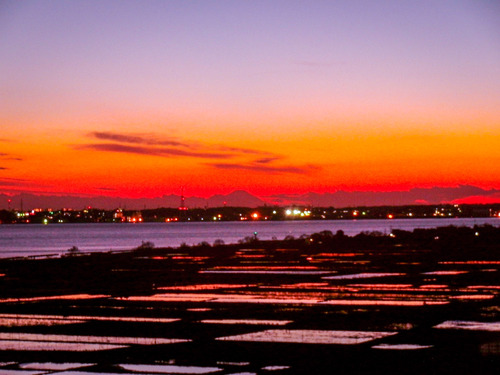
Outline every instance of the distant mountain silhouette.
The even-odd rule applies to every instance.
[[[262,206],[266,204],[275,205],[301,205],[325,207],[331,206],[336,207],[397,205],[456,203],[500,203],[500,190],[493,189],[487,190],[478,187],[466,185],[460,185],[456,187],[413,188],[407,191],[375,192],[345,191],[338,191],[331,193],[318,193],[310,192],[300,195],[282,194],[259,198],[243,190],[238,190],[226,195],[215,195],[209,198],[193,197],[186,197],[185,204],[188,208],[193,208],[231,206],[252,207]],[[123,208],[133,210],[141,210],[147,208],[169,207],[174,208],[180,206],[180,195],[166,195],[155,198],[128,198],[97,196],[92,197],[70,196],[38,195],[23,193],[12,196],[0,194],[0,209],[8,209],[8,199],[12,200],[9,206],[13,209],[20,209],[22,205],[25,210],[37,208],[51,208],[56,209],[65,208],[82,209],[88,207],[107,209]]]
[[[4,194],[0,194],[0,209],[7,209],[9,205],[7,200],[11,199],[10,207],[13,209],[22,209],[29,210],[37,208],[48,208],[57,209],[64,208],[83,209],[88,207],[104,209],[108,210],[118,208],[123,208],[131,210],[139,210],[151,208],[167,207],[174,208],[179,207],[181,198],[179,195],[165,195],[161,197],[153,198],[126,198],[101,196],[91,197],[68,196],[39,195],[22,193],[14,196],[8,196]],[[252,207],[263,206],[266,202],[245,191],[239,190],[226,195],[215,195],[207,199],[199,197],[185,197],[185,204],[187,208],[194,208],[232,206]]]
[[[211,207],[233,206],[250,207],[254,207],[263,206],[266,202],[247,192],[242,190],[238,190],[226,195],[215,195],[208,199],[208,206]]]
[[[342,190],[332,193],[322,193],[322,194],[311,192],[301,195],[290,195],[282,194],[269,197],[269,201],[282,205],[287,204],[307,205],[323,207],[333,206],[337,207],[399,205],[429,204],[452,203],[467,203],[468,200],[475,203],[482,202],[500,202],[500,190],[486,190],[478,187],[466,185],[460,185],[457,187],[450,187],[414,188],[407,191],[391,191],[387,192],[359,191],[348,192]]]

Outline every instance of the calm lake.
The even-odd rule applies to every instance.
[[[500,218],[458,218],[454,219],[405,219],[383,220],[287,221],[232,222],[158,223],[120,224],[109,223],[29,225],[0,225],[0,258],[8,257],[53,254],[63,254],[74,245],[84,252],[118,250],[129,250],[141,245],[142,241],[149,241],[154,243],[156,247],[176,247],[184,243],[191,245],[205,241],[211,244],[219,238],[226,243],[235,243],[247,236],[253,236],[256,231],[260,240],[282,239],[289,235],[296,237],[329,229],[334,233],[338,230],[342,230],[348,235],[355,235],[364,231],[378,231],[389,234],[392,229],[412,230],[416,228],[431,228],[441,226],[470,226],[488,224],[500,227]]]

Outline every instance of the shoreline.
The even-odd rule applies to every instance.
[[[376,231],[388,234],[394,229],[411,230],[415,228],[431,228],[448,225],[473,227],[475,225],[489,224],[500,227],[500,219],[493,218],[483,219],[406,219],[380,220],[298,221],[218,222],[196,223],[143,223],[131,225],[118,225],[101,223],[77,224],[21,225],[0,225],[0,253],[3,258],[57,254],[63,255],[71,248],[76,247],[83,252],[125,251],[141,245],[142,242],[152,242],[158,247],[177,247],[185,243],[190,246],[206,242],[210,244],[219,243],[237,243],[256,232],[260,240],[283,239],[291,236],[296,238],[325,230],[337,231],[342,230],[348,235],[356,235],[361,232],[371,232]]]

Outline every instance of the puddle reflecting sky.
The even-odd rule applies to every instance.
[[[99,351],[123,348],[128,347],[125,345],[106,344],[94,343],[84,343],[66,342],[44,341],[7,340],[0,339],[0,350],[33,351],[72,351],[76,352]]]
[[[328,280],[338,280],[351,279],[372,278],[382,277],[397,276],[403,276],[406,274],[400,273],[356,273],[358,274],[354,274],[340,275],[323,277],[323,279]]]
[[[60,363],[46,362],[44,363],[37,362],[33,363],[23,363],[18,366],[23,369],[46,370],[58,371],[74,369],[91,366],[96,365],[89,363]]]
[[[438,275],[442,276],[453,275],[458,275],[468,273],[468,271],[449,270],[442,270],[438,271],[434,271],[421,273],[424,275]]]
[[[395,332],[382,332],[360,331],[339,331],[317,330],[267,330],[257,332],[239,335],[217,338],[217,340],[224,341],[268,342],[273,343],[290,343],[313,344],[325,344],[348,345],[358,344],[398,334]]]
[[[373,346],[372,345],[372,349],[391,350],[415,350],[428,349],[433,347],[433,345],[428,345],[408,344],[381,344]]]
[[[145,373],[151,373],[174,374],[206,374],[218,372],[222,371],[224,369],[217,367],[208,367],[188,366],[166,365],[158,365],[136,364],[120,364],[119,367],[125,370],[129,371]]]
[[[74,316],[52,315],[8,314],[0,314],[0,326],[9,326],[13,327],[18,326],[30,326],[41,325],[46,326],[66,324],[84,323],[88,321],[106,321],[152,323],[171,323],[181,320],[176,318],[161,318],[139,317],[121,317],[111,316],[107,317],[101,316]]]
[[[272,270],[274,271],[267,270],[206,270],[204,271],[199,271],[199,273],[204,274],[244,274],[267,275],[298,275],[296,276],[305,275],[319,275],[332,274],[337,272],[332,271],[296,270]]]
[[[466,321],[446,321],[434,327],[434,328],[441,329],[468,330],[479,331],[483,331],[500,332],[500,322],[488,322]]]
[[[91,343],[114,344],[123,344],[146,345],[168,344],[191,341],[190,340],[178,339],[155,338],[133,337],[103,336],[66,335],[46,334],[25,333],[13,332],[0,332],[0,340],[22,340],[35,341],[58,342],[81,343]]]
[[[235,325],[239,324],[248,325],[262,325],[283,326],[291,323],[294,321],[286,320],[268,320],[246,319],[208,319],[206,320],[201,320],[200,323],[211,324],[224,324]]]
[[[109,298],[111,295],[101,295],[79,294],[74,294],[70,295],[46,296],[39,297],[23,298],[12,298],[0,299],[0,303],[26,302],[46,301],[51,300],[75,300],[90,299]]]

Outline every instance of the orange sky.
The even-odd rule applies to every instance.
[[[282,193],[407,190],[414,187],[473,185],[486,189],[500,189],[500,28],[497,23],[500,7],[463,1],[436,5],[425,1],[418,7],[390,1],[376,7],[367,2],[318,3],[311,7],[300,1],[252,4],[236,1],[209,6],[201,2],[151,2],[137,10],[133,2],[90,4],[56,1],[47,6],[35,0],[24,4],[8,3],[3,10],[9,19],[0,20],[1,71],[6,75],[0,93],[0,193],[13,194],[23,192],[150,197],[179,193],[183,186],[187,195],[208,196],[243,189],[260,196]]]

